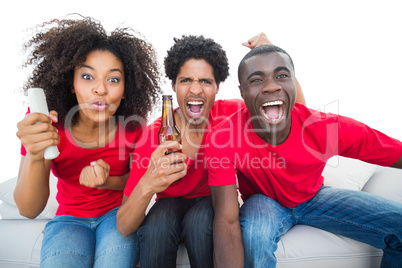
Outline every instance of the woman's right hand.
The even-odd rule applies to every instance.
[[[60,137],[59,136],[56,128],[51,124],[58,121],[56,111],[51,111],[47,117],[45,114],[39,113],[30,113],[25,116],[17,125],[18,129],[16,135],[20,140],[22,144],[33,159],[38,160],[43,160],[43,153],[46,148],[53,145],[58,145]]]

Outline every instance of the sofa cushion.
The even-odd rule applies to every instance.
[[[43,238],[42,231],[49,220],[6,220],[2,219],[0,222],[0,235],[1,239],[0,244],[0,267],[2,268],[39,267],[41,245]],[[180,243],[177,256],[177,263],[176,267],[181,267],[186,268],[190,267],[187,252],[184,245]]]
[[[13,192],[16,185],[17,177],[16,177],[9,179],[0,184],[0,201],[7,202],[7,203],[15,205],[15,202],[13,196]]]
[[[370,164],[356,159],[348,158],[340,156],[335,156],[329,159],[324,169],[322,174],[324,178],[324,185],[331,186],[331,187],[348,189],[357,190],[361,190],[376,170],[377,165]]]
[[[12,205],[6,202],[2,202],[0,205],[0,215],[2,219],[10,219],[15,220],[28,219],[20,214],[18,208],[14,205]],[[44,219],[40,214],[36,219]]]
[[[363,191],[371,193],[402,203],[402,170],[395,168],[378,166],[376,171],[367,184],[364,186]]]
[[[48,220],[6,220],[2,219],[0,222],[0,235],[2,242],[0,244],[0,267],[14,268],[19,267],[39,267],[40,252],[41,244],[43,236],[42,231]]]
[[[379,267],[382,256],[382,251],[371,246],[340,235],[336,235],[329,232],[305,225],[297,225],[292,228],[282,237],[278,244],[278,248],[275,254],[277,258],[277,268],[298,268],[303,267],[314,268],[361,267]]]
[[[17,177],[14,177],[0,184],[0,201],[4,201],[0,205],[0,215],[2,219],[28,219],[20,215],[13,196],[14,191],[17,181]],[[50,195],[46,206],[40,215],[35,219],[51,219],[54,217],[58,207],[58,204],[56,200],[57,186],[57,178],[51,173],[50,180]]]

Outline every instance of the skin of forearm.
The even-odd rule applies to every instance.
[[[236,185],[228,185],[226,186],[211,187],[212,200],[214,209],[213,234],[214,252],[214,259],[215,267],[244,267],[244,257],[243,242],[239,220],[239,210],[238,197]]]
[[[225,267],[238,268],[244,267],[243,240],[241,234],[241,230],[239,222],[229,224],[225,221],[214,220],[214,249],[216,254],[214,254],[214,263],[216,268]]]
[[[402,155],[397,162],[393,165],[391,167],[402,169]]]
[[[299,83],[297,79],[296,80],[296,89],[297,91],[296,102],[300,103],[304,105],[306,105],[306,101],[300,84]]]
[[[145,190],[139,182],[132,192],[129,197],[125,196],[123,198],[123,202],[117,212],[117,228],[120,233],[124,236],[129,236],[134,232],[138,230],[144,219],[146,210],[150,202],[153,197],[154,193]]]
[[[105,183],[101,186],[97,187],[99,189],[103,189],[120,190],[124,190],[125,186],[129,176],[129,172],[126,173],[126,174],[119,176],[109,176],[109,177]]]
[[[33,160],[27,155],[21,159],[20,169],[17,184],[14,193],[14,198],[21,215],[32,219],[37,217],[42,212],[46,205],[50,194],[49,183],[50,165],[52,161],[46,160]]]
[[[225,267],[239,267],[239,268],[244,266],[243,242],[241,232],[240,224],[235,222],[229,224],[225,221],[214,220],[214,224],[213,228],[214,232],[214,247],[216,254],[214,254],[214,263],[216,268]]]

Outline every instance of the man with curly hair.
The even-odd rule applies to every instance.
[[[20,168],[14,196],[21,215],[31,218],[37,217],[45,207],[49,196],[49,177],[51,170],[58,179],[58,192],[56,197],[59,205],[56,215],[45,227],[40,260],[40,267],[134,267],[138,261],[139,253],[138,235],[134,233],[127,237],[122,236],[116,229],[116,212],[122,201],[123,192],[129,173],[130,156],[135,149],[135,143],[141,135],[144,119],[152,107],[160,92],[159,79],[156,56],[152,46],[138,37],[131,28],[118,28],[108,35],[100,23],[87,16],[76,19],[52,20],[41,25],[37,34],[26,44],[26,48],[32,49],[26,65],[34,66],[33,73],[24,87],[26,93],[30,87],[40,87],[44,89],[50,111],[50,116],[38,113],[28,113],[23,120],[19,122],[17,135],[22,143]],[[44,159],[44,149],[52,145],[57,145],[61,155],[52,160]]]
[[[211,128],[242,107],[244,103],[239,100],[215,100],[220,84],[229,76],[229,67],[225,51],[213,39],[189,35],[174,39],[175,43],[170,49],[164,62],[166,75],[172,82],[172,87],[176,95],[179,107],[175,111],[175,120],[181,132],[182,146],[176,142],[166,142],[158,147],[158,131],[161,125],[161,117],[149,126],[144,134],[144,144],[138,147],[135,153],[129,179],[126,186],[122,205],[118,212],[118,230],[125,235],[129,235],[137,230],[140,238],[140,267],[176,267],[177,250],[181,241],[186,245],[191,267],[213,267],[213,254],[212,231],[213,211],[210,192],[207,182],[207,171],[204,159],[204,149],[208,146],[205,137]],[[245,45],[251,48],[269,42],[266,36],[262,33],[249,40]],[[157,200],[145,218],[146,209],[154,194],[158,195]],[[168,149],[182,149],[183,153],[165,154]]]

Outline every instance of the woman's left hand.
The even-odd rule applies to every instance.
[[[79,180],[80,184],[91,188],[99,188],[101,189],[104,184],[105,184],[109,177],[110,165],[101,159],[98,160],[93,162],[92,162],[90,166],[86,166],[81,172]]]

